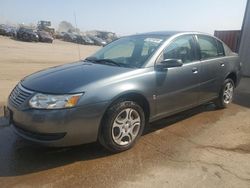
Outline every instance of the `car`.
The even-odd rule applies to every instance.
[[[82,37],[83,44],[88,45],[94,45],[94,41],[93,41],[88,37],[84,35]]]
[[[68,38],[68,39],[67,41],[79,44],[91,44],[93,45],[94,43],[91,39],[86,36],[80,35],[82,34],[74,33],[70,33],[70,34],[68,37],[66,33],[66,38]]]
[[[87,34],[90,35],[95,36],[105,41],[107,44],[110,43],[115,40],[118,39],[118,35],[117,37],[116,33],[104,31],[96,30],[92,30],[94,31],[88,31]]]
[[[92,35],[88,35],[89,38],[93,41],[95,45],[100,46],[104,46],[108,43],[102,39]]]
[[[110,43],[115,40],[118,39],[117,35],[116,34],[112,32],[98,31],[97,30],[97,35],[95,35],[99,38],[103,39],[103,40],[107,42],[105,43]]]
[[[120,38],[104,47],[89,57],[80,61],[40,71],[24,78],[16,86],[11,93],[4,111],[5,116],[9,121],[11,126],[16,133],[26,139],[49,146],[67,146],[76,145],[98,141],[105,147],[113,152],[120,152],[130,149],[138,140],[149,123],[209,102],[214,102],[217,108],[225,108],[232,102],[234,90],[241,78],[241,63],[237,54],[233,53],[222,41],[210,35],[197,32],[166,32],[139,34]]]
[[[28,42],[37,42],[39,41],[39,37],[35,30],[29,28],[21,27],[20,27],[17,32],[17,39],[20,40]]]
[[[0,35],[12,37],[16,37],[17,31],[17,29],[15,27],[6,25],[4,24],[0,24]]]
[[[56,32],[55,34],[55,38],[58,39],[63,39],[64,35],[66,32]]]
[[[37,33],[39,37],[39,41],[42,42],[52,43],[53,42],[53,38],[50,34],[50,33],[47,32],[42,30],[38,30],[40,31],[37,31]]]
[[[79,37],[78,37],[74,34],[72,33],[66,32],[63,34],[63,39],[64,41],[77,43],[78,39],[79,41]]]
[[[84,44],[84,39],[83,41],[82,35],[78,34],[74,34],[76,38],[76,40],[72,42],[79,44]]]

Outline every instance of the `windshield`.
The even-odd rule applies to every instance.
[[[134,67],[139,68],[143,66],[148,59],[155,51],[164,41],[167,37],[160,37],[156,36],[152,37],[146,36],[130,36],[132,37],[127,37],[121,38],[113,42],[106,46],[90,57],[86,59],[89,60],[95,61],[99,63],[106,63],[105,59],[106,61],[107,59],[110,63],[112,61],[114,66],[114,64],[127,67]]]

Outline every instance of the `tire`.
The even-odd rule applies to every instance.
[[[140,105],[132,101],[124,100],[116,103],[108,109],[104,116],[101,126],[101,131],[99,135],[99,142],[106,148],[112,152],[116,153],[124,151],[132,148],[141,135],[144,129],[145,125],[145,117],[144,112]]]
[[[228,105],[232,102],[233,98],[234,91],[235,85],[232,79],[229,78],[225,80],[220,91],[219,96],[214,103],[215,103],[216,108],[221,109],[228,107]],[[230,87],[231,89],[228,88]]]

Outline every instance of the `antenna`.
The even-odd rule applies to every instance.
[[[78,52],[79,60],[81,59],[80,51],[80,47],[78,42],[77,44],[78,48]],[[77,24],[76,15],[74,11],[75,26],[76,30],[77,28]]]

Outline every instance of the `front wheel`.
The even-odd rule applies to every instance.
[[[141,135],[143,131],[145,124],[145,117],[144,112],[140,105],[132,101],[123,101],[117,103],[109,108],[103,119],[101,130],[99,137],[99,142],[109,150],[113,152],[121,152],[131,148],[136,142]]]
[[[234,89],[235,88],[234,83],[232,79],[229,78],[225,80],[220,92],[219,96],[217,100],[215,102],[216,107],[220,109],[225,108],[231,103],[233,99]]]

